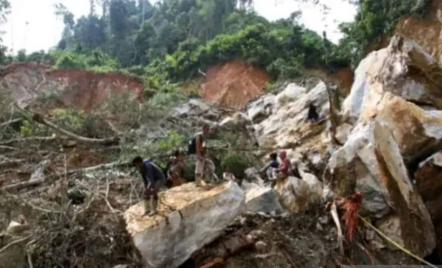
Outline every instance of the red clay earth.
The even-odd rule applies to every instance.
[[[50,70],[50,65],[37,63],[17,63],[6,66],[0,69],[0,86],[9,90],[11,97],[16,101],[21,102],[23,101],[30,102],[36,98],[40,93],[56,93],[60,98],[63,103],[83,109],[91,109],[94,105],[103,101],[106,96],[110,94],[120,94],[128,91],[135,98],[141,98],[143,90],[143,82],[138,78],[117,73],[98,73],[90,71],[72,69]]]
[[[262,94],[266,84],[271,79],[265,70],[252,66],[240,61],[233,61],[227,63],[216,65],[209,68],[206,73],[206,81],[202,86],[202,97],[207,100],[219,105],[234,109],[241,109],[251,100],[261,95]]]

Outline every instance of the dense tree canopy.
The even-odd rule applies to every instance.
[[[241,59],[253,64],[267,69],[274,79],[289,79],[301,76],[306,68],[322,68],[329,70],[345,66],[356,65],[367,52],[367,46],[390,34],[399,19],[408,15],[423,15],[428,9],[429,0],[365,0],[353,1],[358,7],[358,12],[354,22],[341,25],[344,37],[338,45],[328,42],[325,33],[321,36],[314,32],[304,28],[298,21],[300,13],[295,13],[288,18],[274,22],[270,22],[253,11],[252,0],[162,0],[153,4],[148,0],[91,0],[92,6],[89,15],[75,19],[72,13],[60,4],[56,5],[56,13],[66,25],[61,39],[57,47],[58,51],[54,51],[47,55],[39,52],[29,56],[21,54],[15,60],[46,59],[54,60],[59,67],[89,68],[104,71],[114,70],[123,68],[138,75],[147,75],[155,80],[175,82],[190,79],[211,65],[234,59]],[[8,7],[6,0],[0,0],[0,12]],[[316,3],[318,0],[292,0]]]
[[[296,13],[289,18],[272,23],[255,13],[250,5],[253,1],[243,0],[163,0],[152,5],[148,0],[112,0],[108,1],[94,1],[96,5],[100,4],[104,11],[99,17],[95,12],[95,8],[91,9],[91,13],[74,21],[72,14],[62,5],[56,5],[56,14],[62,18],[65,24],[64,35],[57,48],[67,50],[89,55],[98,49],[116,58],[122,65],[139,74],[148,73],[152,75],[160,72],[165,73],[168,79],[177,80],[187,79],[210,65],[234,59],[242,59],[267,69],[274,78],[293,78],[301,75],[304,68],[326,64],[327,51],[323,38],[311,31],[305,29],[297,22],[300,14]],[[63,58],[63,62],[72,62],[74,68],[85,64],[74,63],[71,54]],[[348,64],[345,59],[341,59],[342,64]],[[331,50],[335,49],[335,45],[330,44]],[[330,65],[334,64],[334,60],[329,60]]]

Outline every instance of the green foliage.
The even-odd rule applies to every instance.
[[[148,103],[154,107],[159,108],[167,109],[178,105],[182,103],[184,103],[187,98],[186,94],[178,90],[174,90],[169,92],[165,91],[159,92],[154,95],[149,101]]]
[[[249,163],[244,159],[247,159],[243,156],[239,154],[234,153],[230,153],[224,157],[221,164],[221,168],[225,171],[228,171],[235,175],[236,178],[243,178],[245,170],[249,167]]]
[[[240,59],[267,69],[274,79],[293,79],[303,75],[305,67],[316,67],[324,65],[326,48],[324,40],[315,33],[292,23],[296,20],[296,16],[287,20],[282,20],[276,23],[262,23],[263,19],[257,15],[245,13],[249,21],[258,22],[234,33],[228,34],[220,34],[208,42],[190,50],[181,45],[173,54],[167,55],[163,61],[155,61],[150,64],[149,68],[168,75],[168,77],[177,81],[184,80],[195,74],[196,70],[206,68],[211,65],[231,60]],[[228,20],[235,21],[238,14],[234,14]]]
[[[405,16],[421,16],[429,11],[429,0],[403,0],[399,1],[391,0],[360,0],[358,12],[354,22],[341,25],[341,30],[344,32],[345,36],[340,45],[341,49],[350,53],[354,64],[357,64],[366,54],[366,48],[370,45],[375,48],[374,44],[379,43],[382,37],[388,37],[393,31],[395,26],[399,20]]]
[[[36,124],[34,124],[27,120],[24,120],[20,128],[20,136],[26,138],[26,137],[37,136],[47,136],[49,132],[47,128],[41,126]]]
[[[186,144],[186,140],[177,132],[172,130],[168,132],[168,139],[166,139],[158,141],[158,150],[164,152],[169,152],[177,149],[182,147],[182,146]]]
[[[75,133],[82,133],[83,128],[85,121],[85,114],[82,112],[77,110],[65,109],[55,109],[52,113],[54,122],[60,127],[64,129],[67,129],[74,132]]]
[[[428,10],[429,0],[362,0],[358,2],[359,10],[355,22],[342,25],[345,37],[338,46],[328,41],[326,37],[304,28],[298,22],[300,13],[294,13],[288,18],[274,22],[270,22],[246,7],[254,1],[247,0],[174,0],[160,1],[152,5],[149,1],[113,0],[100,16],[93,12],[75,21],[73,15],[64,6],[58,5],[56,14],[62,17],[66,27],[58,48],[69,51],[57,58],[57,67],[70,68],[83,68],[106,72],[123,66],[126,72],[145,77],[146,88],[149,92],[154,89],[161,93],[153,102],[158,103],[166,103],[174,99],[171,88],[176,87],[174,83],[192,78],[209,66],[227,61],[239,59],[268,70],[274,80],[294,79],[303,75],[306,68],[322,68],[330,70],[350,65],[351,59],[355,65],[365,54],[365,48],[382,36],[390,33],[399,19],[408,15],[421,15]]]
[[[50,58],[55,62],[55,68],[60,69],[65,68],[86,69],[95,71],[100,72],[110,72],[115,71],[119,69],[119,63],[115,59],[104,53],[98,48],[87,54],[81,54],[66,50],[64,51],[55,51],[51,52]]]
[[[55,68],[60,69],[65,69],[63,68],[70,69],[74,69],[72,68],[79,69],[86,69],[87,65],[85,60],[86,56],[82,55],[75,55],[74,53],[68,52],[64,52],[66,53],[61,54],[59,58],[57,60],[55,66]]]

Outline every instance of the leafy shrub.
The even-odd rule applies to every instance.
[[[229,153],[229,154],[225,156],[221,163],[221,167],[224,171],[228,171],[234,174],[236,178],[243,178],[245,170],[249,167],[249,163],[245,160],[245,157],[239,154],[233,153]]]
[[[161,152],[169,152],[173,150],[175,150],[181,147],[187,143],[184,139],[178,132],[174,131],[169,131],[168,134],[168,139],[166,139],[158,141],[158,150]]]
[[[82,112],[77,110],[65,109],[56,109],[52,112],[54,123],[55,123],[60,127],[66,129],[67,129],[76,133],[81,133],[84,125],[85,119],[85,114]]]
[[[26,137],[37,136],[48,136],[50,132],[47,128],[37,124],[34,124],[28,121],[29,120],[24,120],[20,128],[20,136],[26,138]]]
[[[166,92],[159,92],[154,95],[149,101],[148,103],[154,107],[158,108],[167,109],[178,105],[182,103],[184,103],[187,98],[184,92],[182,92],[178,90],[172,90],[174,91]]]
[[[303,75],[303,66],[296,60],[292,60],[291,63],[281,58],[278,58],[270,64],[267,68],[267,70],[272,77],[277,77],[281,80],[287,80],[297,78]]]
[[[116,71],[120,66],[117,60],[102,52],[100,48],[94,50],[89,54],[77,53],[70,51],[52,51],[49,56],[55,63],[55,68],[59,69],[63,68],[74,69],[85,69],[103,73]]]
[[[79,56],[76,55],[72,53],[63,53],[57,60],[55,66],[55,68],[60,69],[64,68],[71,69],[86,69],[87,65],[85,61],[85,57],[83,55]]]

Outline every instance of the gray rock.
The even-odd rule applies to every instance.
[[[197,188],[194,183],[189,183],[162,193],[160,195],[159,215],[152,217],[144,216],[144,204],[141,203],[132,207],[125,213],[126,227],[142,257],[147,267],[176,268],[187,260],[195,251],[213,241],[221,235],[226,227],[240,214],[245,198],[243,191],[233,182],[228,182],[210,189]]]
[[[261,241],[259,241],[255,243],[255,247],[258,252],[263,253],[267,252],[268,250],[268,246],[265,242]]]
[[[261,187],[257,185],[254,185],[246,191],[246,199],[245,204],[243,210],[245,212],[258,212],[271,213],[273,212],[280,213],[284,212],[277,198],[273,189],[269,187]]]

